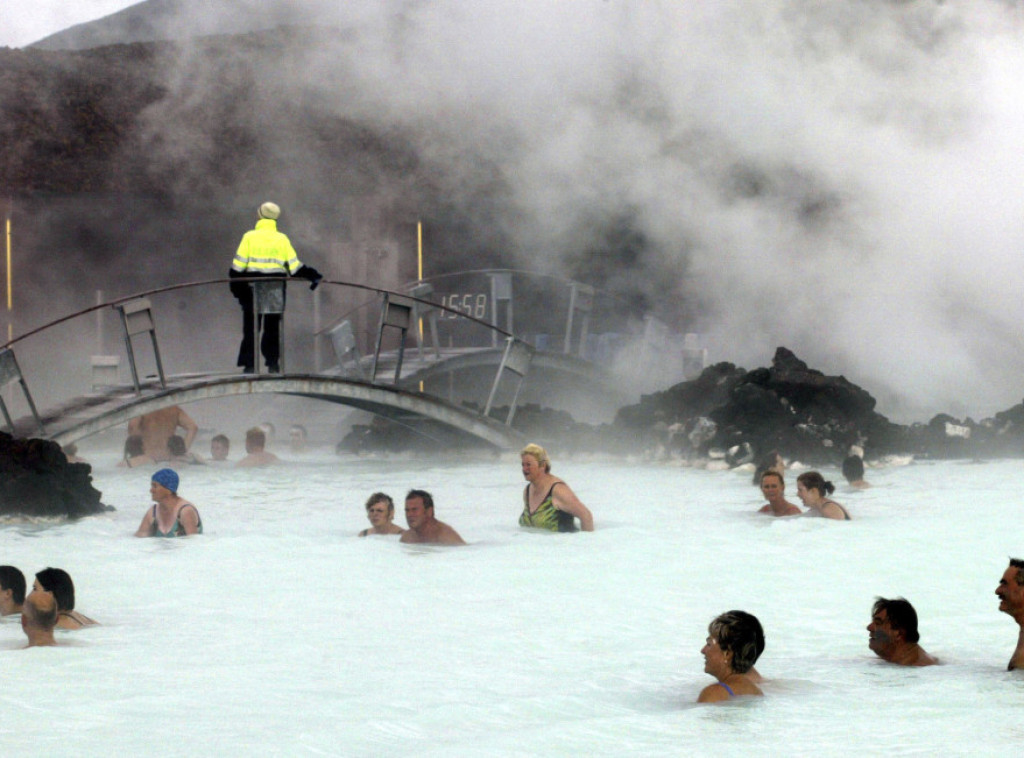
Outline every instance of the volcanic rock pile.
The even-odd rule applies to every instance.
[[[977,458],[1019,456],[1024,448],[1024,405],[1019,405],[980,423],[940,414],[926,424],[898,425],[875,411],[876,400],[867,392],[842,376],[829,376],[811,368],[785,347],[778,347],[770,367],[748,371],[725,362],[709,367],[697,378],[643,398],[639,404],[620,409],[614,425],[622,430],[631,430],[651,445],[661,445],[673,455],[691,458],[706,457],[712,450],[731,451],[731,462],[759,457],[774,449],[785,457],[816,465],[839,463],[854,445],[863,448],[867,457],[908,454],[934,458]]]
[[[69,463],[57,442],[39,439],[18,439],[0,431],[0,516],[56,517],[74,519],[114,509],[100,502],[101,493],[92,486],[91,465],[83,463]]]

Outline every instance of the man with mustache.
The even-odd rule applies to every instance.
[[[880,657],[889,662],[906,666],[927,666],[937,664],[937,659],[927,653],[918,643],[919,639],[917,615],[912,605],[903,598],[889,599],[878,597],[872,608],[872,621],[867,627],[869,634],[869,647]]]
[[[1008,670],[1024,668],[1024,560],[1011,558],[995,592],[1000,599],[999,610],[1011,616],[1016,622],[1020,628],[1017,645],[1008,665]]]

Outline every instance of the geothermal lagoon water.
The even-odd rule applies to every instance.
[[[515,456],[472,462],[343,458],[317,452],[270,470],[183,467],[181,494],[198,504],[207,532],[201,537],[170,541],[131,537],[147,505],[149,470],[115,469],[116,452],[87,449],[97,486],[117,512],[67,525],[5,524],[2,559],[31,575],[45,566],[65,567],[75,578],[79,609],[104,625],[59,635],[60,648],[26,650],[17,620],[0,623],[0,650],[6,671],[0,741],[6,755],[189,755],[485,756],[676,755],[1013,754],[1024,740],[1024,673],[1005,672],[1018,630],[992,594],[1010,555],[1024,555],[1019,516],[1021,461],[919,463],[869,470],[872,490],[836,492],[855,520],[773,519],[753,513],[762,502],[747,473],[701,471],[664,464],[569,459],[553,449],[554,472],[567,480],[596,516],[595,534],[531,534],[516,527],[523,485]],[[766,629],[767,649],[758,664],[767,697],[717,706],[695,706],[699,689],[711,682],[699,652],[711,617],[733,607],[756,613]],[[362,502],[380,488],[400,501],[411,486],[434,492],[438,518],[453,525],[471,545],[464,548],[405,547],[394,538],[354,538],[366,524]],[[945,665],[911,671],[884,664],[868,650],[866,626],[875,595],[906,596],[921,618],[921,643]]]

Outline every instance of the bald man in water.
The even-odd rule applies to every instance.
[[[1008,665],[1008,670],[1024,669],[1024,560],[1011,558],[1008,566],[1003,575],[995,592],[1000,599],[999,610],[1011,616],[1020,627],[1017,645]]]
[[[23,605],[21,621],[23,630],[28,639],[27,647],[44,646],[53,646],[57,644],[54,635],[58,613],[56,602],[52,594],[40,591],[34,591],[26,597]]]

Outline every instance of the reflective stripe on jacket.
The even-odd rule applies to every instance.
[[[276,219],[260,219],[256,224],[255,229],[244,234],[232,264],[232,269],[240,273],[263,274],[294,275],[302,266],[287,236],[277,231]]]

